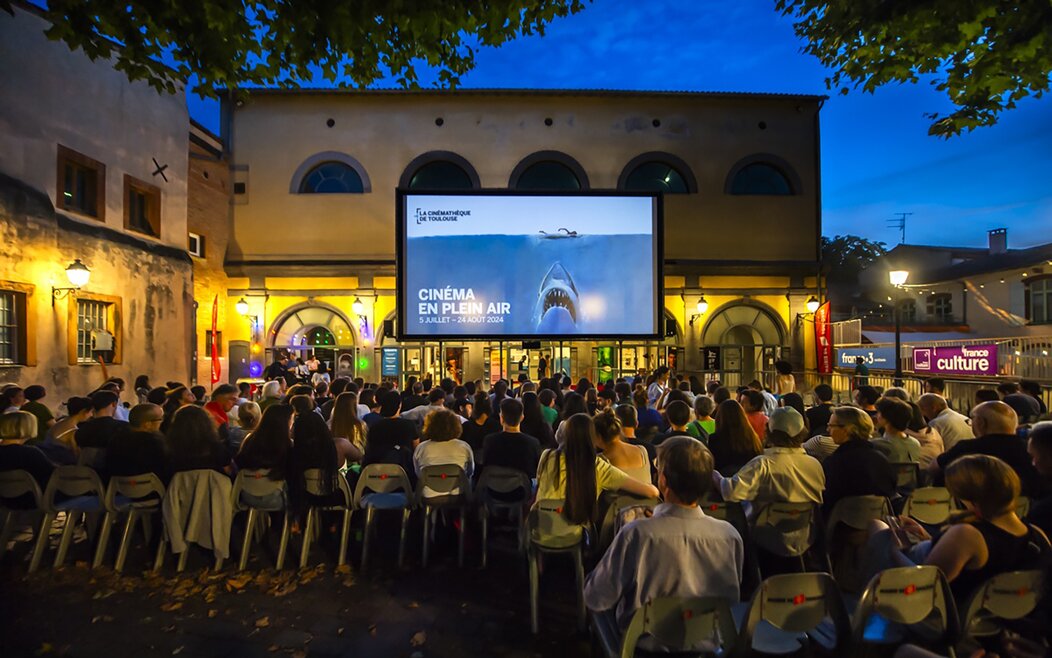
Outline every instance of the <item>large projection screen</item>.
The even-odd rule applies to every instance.
[[[398,334],[404,340],[537,338],[554,339],[602,338],[611,339],[661,339],[662,297],[661,196],[609,192],[576,194],[499,192],[427,193],[398,190],[397,199]]]

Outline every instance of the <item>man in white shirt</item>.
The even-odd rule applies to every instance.
[[[445,404],[446,394],[444,390],[440,388],[433,388],[428,395],[429,405],[416,407],[401,414],[401,418],[410,420],[417,424],[419,428],[423,428],[424,420],[428,414],[436,410],[446,409]],[[466,422],[466,419],[461,416],[457,415],[457,417],[461,423]]]
[[[647,390],[648,407],[652,409],[656,409],[659,400],[668,388],[667,384],[670,376],[670,372],[668,366],[660,366],[655,372],[655,380],[650,385]]]
[[[704,444],[690,437],[672,437],[659,446],[657,459],[658,487],[665,501],[654,509],[652,517],[632,522],[621,529],[600,562],[586,580],[584,595],[587,607],[597,612],[595,622],[618,634],[623,634],[635,612],[649,600],[665,596],[690,597],[719,597],[737,603],[744,558],[743,542],[739,534],[729,523],[706,516],[698,505],[700,498],[708,491],[714,459]],[[651,645],[639,644],[643,649],[660,650],[650,637]]]
[[[949,451],[958,441],[971,439],[975,437],[968,417],[949,408],[945,398],[935,393],[926,393],[919,398],[917,403],[923,415],[928,421],[929,426],[938,431],[943,440],[945,450]]]

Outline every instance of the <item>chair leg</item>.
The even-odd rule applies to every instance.
[[[254,522],[257,511],[253,508],[249,508],[247,511],[246,525],[240,554],[238,567],[239,571],[244,571],[247,567],[255,526]]]
[[[586,610],[584,598],[584,579],[583,554],[583,548],[579,545],[574,552],[575,569],[577,590],[576,591],[578,606],[578,630],[582,632],[586,629]]]
[[[108,546],[112,527],[116,520],[112,513],[106,512],[102,519],[102,526],[98,538],[94,559],[92,564],[92,568],[98,568],[103,562]]]
[[[458,567],[462,568],[464,561],[465,538],[467,517],[467,508],[462,506],[460,513],[460,524],[458,540]]]
[[[411,512],[410,508],[407,507],[403,509],[403,513],[401,526],[399,548],[398,563],[398,567],[401,568],[404,566],[404,560],[407,531]]]
[[[482,550],[481,565],[483,569],[487,568],[488,548],[488,515],[487,510],[483,507],[480,514],[481,536],[481,546]]]
[[[184,550],[179,556],[177,567],[177,572],[181,573],[185,570],[187,562],[191,548],[191,544],[188,542],[184,542],[185,546]]]
[[[13,532],[14,525],[16,518],[16,513],[10,510],[5,512],[2,530],[0,530],[0,560],[6,552],[8,543]]]
[[[374,516],[374,508],[370,507],[367,507],[366,512],[366,519],[364,531],[362,552],[361,565],[362,572],[366,569],[369,549],[370,539]]]
[[[40,526],[40,528],[34,548],[28,572],[32,573],[38,568],[49,540],[50,529],[57,515],[52,512],[46,512]]]
[[[289,511],[285,512],[276,565],[276,569],[280,571],[283,567],[286,555],[288,542],[290,533],[290,526]]]
[[[531,631],[536,636],[539,632],[539,568],[538,561],[539,557],[534,550],[528,550],[530,597]]]
[[[352,513],[350,509],[345,509],[343,513],[343,522],[342,526],[339,552],[338,559],[338,566],[342,566],[346,564],[347,558],[347,551],[349,540],[350,525]]]
[[[307,566],[310,548],[313,536],[316,513],[317,509],[312,507],[308,509],[306,522],[303,534],[303,541],[301,550],[300,567],[301,569]]]
[[[423,547],[422,554],[422,566],[426,569],[428,562],[430,538],[430,531],[432,510],[426,505],[424,505]]]
[[[62,566],[72,541],[72,536],[77,522],[81,515],[81,512],[71,511],[66,513],[66,524],[63,530],[58,550],[53,565],[54,569]]]
[[[163,566],[166,554],[166,547],[167,543],[162,530],[161,538],[159,538],[158,547],[155,559],[153,570],[155,572],[159,571]]]
[[[115,563],[115,570],[118,574],[123,571],[124,566],[134,530],[135,522],[138,516],[137,512],[134,508],[130,508],[124,526],[119,546]],[[148,517],[144,517],[144,521],[143,526],[145,535],[145,528],[149,526]]]

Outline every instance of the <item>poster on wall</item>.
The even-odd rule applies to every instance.
[[[398,377],[401,373],[401,352],[400,348],[394,347],[383,347],[381,357],[381,375],[384,377]]]
[[[703,370],[710,372],[720,371],[720,347],[716,346],[702,347],[703,361]]]
[[[830,310],[831,310],[830,302],[828,300],[816,310],[814,316],[816,357],[818,374],[830,374],[833,370],[833,345]]]
[[[871,370],[894,370],[896,366],[895,351],[894,347],[857,347],[853,348],[836,348],[836,364],[837,368],[853,370],[856,366],[858,357],[862,359],[864,364]]]
[[[444,337],[661,338],[665,332],[659,311],[661,296],[661,200],[659,195],[625,194],[537,194],[493,191],[453,194],[433,194],[399,191],[397,231],[398,314],[402,338],[431,340]],[[610,286],[609,266],[612,262],[632,269],[632,275]]]

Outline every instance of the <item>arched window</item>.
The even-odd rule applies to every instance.
[[[428,163],[417,169],[410,179],[408,188],[418,190],[466,190],[473,189],[472,181],[467,172],[456,164],[448,161],[439,160]]]
[[[353,168],[342,162],[329,161],[316,166],[308,172],[301,182],[299,192],[307,194],[345,193],[364,193],[364,187],[360,176]]]
[[[627,164],[619,177],[618,189],[639,192],[655,192],[667,194],[678,194],[697,193],[697,183],[689,166],[685,161],[669,153],[659,152],[649,152],[636,157]]]
[[[742,159],[730,170],[725,185],[725,193],[733,195],[790,195],[799,194],[802,188],[801,181],[789,163],[772,154],[756,154]]]
[[[565,191],[573,191],[588,189],[588,178],[581,165],[568,155],[555,151],[546,151],[532,154],[520,162],[512,173],[509,183],[509,188],[521,190]]]
[[[791,195],[792,191],[789,183],[785,176],[776,168],[766,163],[755,163],[745,167],[738,172],[733,181],[731,193],[739,195]]]

